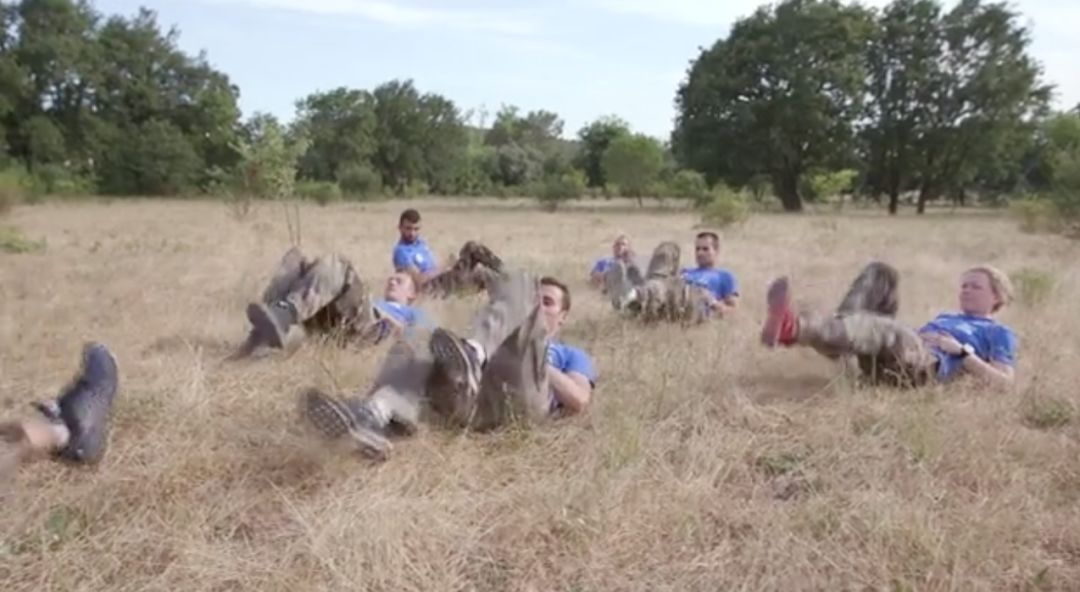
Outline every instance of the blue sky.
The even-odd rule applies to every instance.
[[[241,90],[240,104],[246,117],[255,111],[270,112],[287,121],[293,117],[295,101],[310,92],[344,86],[369,89],[392,78],[412,78],[420,90],[441,93],[463,108],[475,110],[474,124],[486,108],[488,123],[502,104],[514,104],[525,110],[544,108],[558,113],[565,121],[564,135],[571,138],[581,126],[601,115],[615,114],[630,122],[634,129],[666,140],[673,125],[675,90],[699,49],[726,35],[732,20],[751,13],[760,2],[748,0],[349,0],[96,0],[95,5],[101,13],[133,15],[141,4],[157,12],[161,27],[178,26],[181,48],[192,53],[205,50],[211,63],[228,74]],[[1080,53],[1080,37],[1072,30],[1080,20],[1080,1],[1063,0],[1051,10],[1051,0],[1013,0],[1033,32],[1032,52],[1044,65],[1046,80],[1058,85],[1058,107],[1080,103],[1080,71],[1073,62]],[[881,6],[887,0],[867,0],[863,4]]]

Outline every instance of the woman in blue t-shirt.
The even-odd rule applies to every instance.
[[[945,382],[965,372],[996,386],[1011,386],[1014,382],[1017,339],[1012,329],[991,318],[1011,301],[1013,292],[1008,276],[990,265],[973,267],[962,273],[959,297],[960,313],[940,313],[916,331],[896,321],[898,272],[888,264],[874,262],[867,266],[853,284],[838,311],[832,315],[793,312],[788,279],[784,276],[772,282],[767,293],[768,315],[760,336],[766,347],[803,345],[812,347],[830,358],[858,355],[861,369],[869,378],[904,385],[919,385],[933,380]]]

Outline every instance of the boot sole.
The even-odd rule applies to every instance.
[[[303,407],[305,415],[311,425],[329,440],[337,440],[348,435],[361,449],[366,455],[379,460],[387,460],[391,447],[389,440],[364,427],[354,425],[352,415],[344,404],[312,388],[304,394]]]
[[[789,309],[790,305],[789,298],[789,282],[787,277],[782,277],[773,281],[768,288],[766,300],[768,309],[767,317],[761,332],[761,342],[768,347],[775,347],[778,342],[785,314]]]
[[[605,275],[604,287],[607,294],[610,298],[613,307],[617,312],[627,307],[628,303],[624,302],[630,289],[627,271],[624,265],[619,262],[615,262]]]
[[[284,347],[285,338],[264,305],[256,303],[250,303],[247,308],[247,317],[252,324],[256,333],[262,340],[266,344],[279,349]]]
[[[429,349],[436,362],[436,367],[447,379],[448,383],[458,385],[462,387],[468,382],[469,364],[465,353],[461,349],[462,345],[448,332],[440,328],[436,328],[433,332],[429,344]]]
[[[113,403],[118,386],[118,369],[115,359],[106,347],[99,343],[90,343],[83,348],[82,368],[73,382],[57,400],[59,416],[70,432],[69,444],[57,453],[61,458],[80,463],[95,464],[103,458],[107,450]]]

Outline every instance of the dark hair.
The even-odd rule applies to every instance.
[[[540,284],[543,286],[552,286],[557,288],[563,293],[562,304],[562,311],[569,311],[571,307],[571,295],[568,287],[557,279],[550,276],[545,276],[540,279]]]
[[[421,218],[419,212],[415,209],[410,208],[403,211],[400,216],[399,221],[399,225],[403,224],[406,222],[413,224],[419,223]]]
[[[714,248],[719,248],[719,236],[714,232],[708,231],[704,231],[697,234],[696,237],[698,239],[705,238],[709,238]]]

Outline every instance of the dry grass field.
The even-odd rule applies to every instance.
[[[281,205],[262,205],[246,220],[236,220],[225,206],[212,202],[118,201],[19,207],[3,221],[48,244],[43,253],[0,254],[0,415],[24,415],[32,398],[52,395],[74,372],[84,340],[102,340],[115,352],[122,374],[109,455],[95,470],[42,462],[24,467],[0,504],[0,581],[5,592],[58,590],[265,591],[348,590],[1080,590],[1080,339],[1080,243],[1018,233],[1013,223],[998,216],[938,213],[922,219],[871,214],[760,216],[724,234],[721,257],[742,283],[743,303],[737,316],[700,328],[642,327],[618,319],[584,280],[592,260],[607,253],[616,230],[628,231],[644,256],[662,239],[677,238],[688,262],[697,219],[689,213],[601,209],[548,214],[500,203],[415,201],[424,216],[424,233],[439,256],[449,256],[465,239],[482,238],[508,261],[564,277],[575,293],[565,340],[591,351],[601,376],[590,413],[541,428],[472,435],[431,428],[400,444],[384,465],[325,448],[297,421],[296,394],[307,385],[342,393],[365,387],[382,354],[308,345],[293,354],[227,364],[220,361],[246,334],[245,304],[257,295],[289,241]],[[967,382],[913,392],[855,389],[835,365],[807,350],[768,351],[757,345],[765,285],[776,274],[791,273],[799,300],[834,307],[854,275],[871,257],[891,260],[902,272],[901,318],[915,325],[956,304],[958,274],[967,266],[985,260],[1021,277],[1022,299],[1001,316],[1020,337],[1020,381],[1014,394],[993,394]],[[401,202],[302,208],[302,247],[312,253],[340,250],[379,288],[388,270]],[[432,303],[431,310],[443,323],[463,329],[478,299]]]

